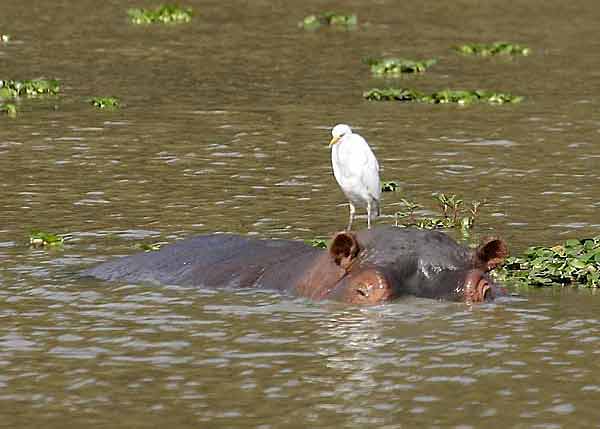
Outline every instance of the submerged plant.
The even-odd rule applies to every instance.
[[[487,44],[479,43],[464,44],[452,48],[462,54],[469,55],[485,56],[506,55],[521,55],[526,56],[531,53],[531,49],[525,46],[504,42],[496,42]]]
[[[525,97],[510,95],[512,94],[480,90],[464,91],[466,90],[451,90],[447,89],[429,94],[425,94],[415,90],[403,88],[387,88],[381,89],[375,88],[364,92],[363,97],[368,100],[373,101],[391,101],[418,102],[434,104],[445,104],[449,103],[466,104],[470,104],[476,102],[486,102],[492,104],[517,103],[522,101]]]
[[[6,114],[10,117],[16,117],[17,113],[17,109],[15,104],[11,103],[3,103],[5,104],[0,103],[0,113],[4,113]]]
[[[319,14],[307,15],[298,25],[306,30],[314,30],[324,26],[337,26],[349,28],[357,25],[357,17],[355,14],[349,15],[338,14],[334,12],[326,12]]]
[[[90,104],[100,109],[116,110],[122,106],[119,99],[115,97],[93,97],[89,99]]]
[[[64,237],[56,234],[39,231],[31,231],[29,237],[29,241],[30,245],[35,246],[53,246],[62,245],[64,242]]]
[[[379,76],[388,75],[397,75],[409,73],[422,73],[437,62],[437,60],[433,59],[418,61],[394,58],[389,58],[377,59],[369,58],[363,61],[368,65],[369,65],[372,73]]]
[[[522,257],[512,257],[507,259],[500,274],[505,279],[527,284],[540,286],[555,285],[577,285],[596,288],[600,286],[600,236],[586,239],[574,239],[568,240],[561,244],[550,247],[531,247],[527,249]]]
[[[0,80],[0,98],[10,99],[22,96],[31,97],[35,97],[43,95],[56,95],[60,90],[60,84],[58,80],[52,79],[34,79],[32,80]]]
[[[186,7],[181,7],[174,5],[161,5],[154,9],[134,8],[128,10],[127,12],[131,23],[136,24],[170,23],[186,23],[191,21],[192,15],[192,8]]]

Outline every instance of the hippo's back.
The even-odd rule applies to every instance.
[[[164,247],[158,251],[140,253],[106,262],[83,272],[83,276],[90,276],[106,280],[115,280],[135,283],[146,282],[162,284],[203,286],[208,287],[235,286],[253,286],[267,267],[313,251],[312,247],[301,242],[285,240],[264,240],[228,234],[212,234],[186,239]]]

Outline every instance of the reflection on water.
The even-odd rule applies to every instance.
[[[17,119],[0,118],[0,427],[163,427],[388,427],[481,427],[503,425],[509,427],[599,427],[599,298],[593,291],[521,290],[521,297],[473,308],[415,299],[369,309],[306,302],[263,292],[217,292],[182,288],[108,284],[79,279],[77,271],[107,258],[133,253],[140,242],[170,241],[211,230],[305,239],[329,236],[345,225],[345,199],[332,178],[327,142],[332,124],[347,122],[368,139],[382,165],[382,179],[400,182],[403,192],[384,195],[383,214],[392,215],[403,197],[433,209],[432,192],[457,193],[467,201],[486,200],[476,233],[502,235],[516,253],[532,243],[549,245],[569,237],[599,234],[598,68],[597,43],[597,2],[475,2],[431,3],[351,2],[346,5],[364,24],[355,31],[302,32],[295,26],[303,16],[320,10],[322,4],[256,1],[251,3],[189,2],[199,12],[193,25],[145,28],[128,26],[122,2],[59,1],[44,10],[36,2],[7,0],[2,3],[3,28],[16,42],[0,46],[3,78],[57,77],[64,83],[61,98],[24,102]],[[360,99],[363,89],[394,84],[430,91],[445,88],[482,88],[526,95],[525,103],[512,106],[442,106],[369,103]],[[439,59],[425,75],[388,82],[371,77],[360,58],[381,55]],[[512,59],[461,58],[447,48],[460,42],[511,40],[532,46],[532,56]],[[29,228],[71,234],[63,250],[29,249],[25,243]],[[126,107],[113,113],[96,111],[84,99],[98,95],[119,95]]]

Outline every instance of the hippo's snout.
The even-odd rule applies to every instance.
[[[493,300],[496,296],[497,287],[487,276],[482,270],[474,270],[469,272],[465,280],[464,293],[464,297],[465,303],[470,304],[479,303]]]

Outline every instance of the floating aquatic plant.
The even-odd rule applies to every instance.
[[[0,34],[0,42],[5,43],[9,42],[11,38],[11,36],[7,34]]]
[[[322,239],[313,239],[311,240],[305,240],[306,243],[311,245],[312,246],[317,248],[321,248],[326,249],[328,246],[327,241]]]
[[[64,237],[56,234],[39,231],[31,231],[29,237],[29,241],[30,245],[35,246],[53,246],[62,245],[64,242]]]
[[[531,49],[525,46],[504,42],[495,42],[489,44],[477,43],[465,44],[454,47],[455,50],[462,54],[469,55],[485,56],[506,55],[519,55],[526,56],[531,53]]]
[[[463,90],[450,90],[448,89],[428,94],[423,93],[412,89],[400,88],[387,88],[381,89],[375,88],[364,92],[363,97],[368,100],[375,101],[390,101],[419,102],[435,104],[457,103],[458,104],[468,104],[476,102],[485,102],[493,104],[518,103],[522,101],[525,97],[510,95],[512,94],[480,90],[467,91]]]
[[[127,11],[131,23],[136,24],[170,23],[186,23],[191,21],[192,15],[192,8],[186,7],[181,7],[174,5],[162,5],[154,9],[132,8]]]
[[[396,217],[395,226],[402,227],[413,226],[422,229],[442,229],[459,228],[464,235],[468,235],[470,229],[472,229],[479,214],[479,209],[485,202],[475,201],[465,210],[464,201],[455,195],[447,195],[442,193],[434,194],[434,198],[438,204],[441,213],[441,217],[427,217],[417,218],[414,213],[421,207],[420,205],[405,199],[400,200],[405,209],[396,213]]]
[[[325,13],[308,15],[299,23],[299,27],[303,28],[306,30],[314,30],[324,26],[336,26],[349,28],[357,25],[357,17],[355,14],[349,15],[338,14],[334,12],[323,12]]]
[[[368,65],[369,65],[372,73],[381,76],[396,75],[412,73],[422,73],[437,62],[437,60],[433,59],[418,61],[394,58],[388,58],[378,59],[368,58],[363,61]]]
[[[169,243],[167,242],[156,242],[154,243],[149,243],[139,244],[138,247],[146,252],[154,251],[158,251],[163,246]]]
[[[31,97],[35,97],[43,95],[56,95],[60,90],[60,84],[58,80],[52,79],[35,79],[33,80],[0,80],[0,99],[10,99],[22,96]]]
[[[373,88],[363,93],[363,97],[368,100],[373,101],[420,101],[424,95],[421,93],[411,89],[401,88],[385,88],[381,89],[377,88]]]
[[[522,257],[512,257],[507,259],[500,274],[505,280],[513,280],[519,283],[539,286],[558,285],[575,285],[595,288],[600,287],[600,235],[592,238],[582,239],[570,239],[561,244],[550,247],[544,247],[538,246],[527,249]]]
[[[16,117],[17,113],[17,109],[15,104],[11,103],[0,103],[0,113],[4,113],[8,115],[10,117]]]
[[[93,97],[89,99],[90,104],[100,109],[115,110],[121,107],[121,104],[119,99],[115,97]]]
[[[399,189],[399,185],[397,182],[393,181],[386,181],[381,183],[381,191],[384,192],[394,192]]]

